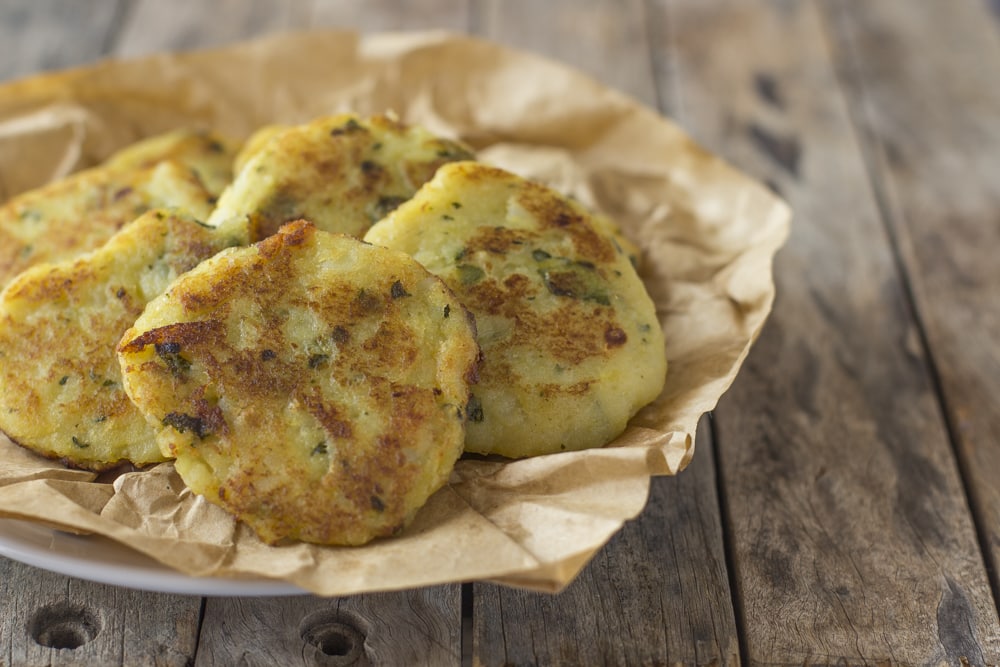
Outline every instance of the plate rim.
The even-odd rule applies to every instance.
[[[309,595],[309,592],[289,582],[257,578],[239,579],[214,576],[198,577],[179,572],[127,546],[100,535],[76,535],[46,527],[30,521],[0,517],[0,556],[43,570],[92,582],[149,592],[206,597],[245,597]],[[102,549],[120,552],[121,562],[113,562],[91,548],[87,555],[73,553],[66,547],[77,540],[100,542]]]

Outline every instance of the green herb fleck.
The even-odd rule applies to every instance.
[[[393,299],[397,299],[407,297],[412,295],[406,291],[400,280],[396,280],[392,285],[390,290],[390,294]]]
[[[94,419],[94,423],[99,423],[103,422],[107,420],[107,416],[105,415],[100,415]]]
[[[350,118],[345,124],[332,130],[330,135],[336,136],[358,131],[363,129],[356,119]]]
[[[71,439],[73,443],[77,448],[84,449],[89,448],[90,444],[82,441],[75,436],[72,436]]]
[[[604,288],[603,282],[595,271],[588,270],[584,267],[569,267],[568,270],[558,271],[539,269],[539,273],[546,287],[551,294],[558,296],[563,296],[586,301],[592,301],[605,306],[610,305],[610,300]]]
[[[383,512],[385,508],[384,501],[383,503],[382,499],[375,495],[372,495],[370,499],[372,509],[378,512]]]
[[[66,384],[68,380],[68,376],[64,375],[60,379],[58,383],[61,387],[62,386]]]
[[[164,362],[171,373],[174,377],[182,377],[187,374],[191,366],[191,362],[185,358],[180,354],[181,346],[178,342],[169,342],[155,343],[154,347],[157,354]]]
[[[308,361],[308,365],[310,369],[316,369],[326,365],[329,360],[330,355],[326,354],[322,354],[318,353],[310,356]]]
[[[471,393],[466,407],[467,419],[471,422],[483,422],[484,418],[484,414],[481,402],[474,394]]]
[[[536,249],[533,253],[533,257],[540,265],[538,272],[550,293],[559,296],[564,296],[586,301],[592,301],[604,306],[611,305],[607,290],[607,285],[593,263],[585,260],[576,261],[563,257],[553,257],[543,250]]]
[[[485,273],[483,269],[477,266],[468,264],[460,264],[455,267],[458,273],[458,277],[461,284],[466,286],[474,284],[480,281],[485,275]]]
[[[313,449],[311,453],[312,456],[320,455],[324,455],[328,453],[328,447],[325,441],[320,441]]]
[[[452,221],[454,220],[453,216],[452,216],[448,214],[442,214],[442,219],[446,221]]]
[[[445,319],[449,318],[450,314],[450,304],[446,304],[444,307],[443,311],[443,315]]]
[[[451,204],[452,208],[456,209],[456,210],[461,208],[462,204],[459,202],[451,202]]]
[[[381,196],[377,201],[369,212],[369,218],[374,221],[378,221],[385,217],[406,201],[407,197],[397,196]]]
[[[162,424],[175,428],[178,432],[183,433],[187,431],[191,431],[200,439],[209,434],[202,419],[187,414],[175,412],[170,412],[162,420]]]

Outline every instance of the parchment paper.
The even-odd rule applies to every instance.
[[[359,548],[328,548],[302,544],[270,548],[216,507],[189,492],[170,464],[120,476],[112,485],[41,459],[0,438],[0,516],[32,520],[73,532],[103,534],[190,575],[280,578],[323,596],[484,579],[551,592],[563,588],[614,533],[645,506],[650,475],[676,474],[691,460],[696,423],[729,386],[770,310],[774,295],[770,264],[788,232],[789,209],[765,188],[700,149],[673,124],[635,102],[559,64],[478,40],[438,33],[369,35],[340,32],[318,32],[274,37],[225,49],[116,62],[21,80],[0,87],[0,199],[97,162],[134,140],[183,126],[208,127],[240,139],[267,122],[295,123],[335,111],[396,112],[403,119],[470,143],[484,160],[544,181],[615,217],[642,249],[642,276],[655,302],[666,335],[669,372],[664,393],[632,420],[626,432],[607,448],[517,461],[461,460],[448,486],[435,494],[404,534]]]

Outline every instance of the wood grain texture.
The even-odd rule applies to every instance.
[[[677,0],[654,3],[673,27],[673,70],[680,92],[679,119],[705,144],[783,192],[796,213],[791,240],[777,262],[778,299],[771,319],[738,379],[716,412],[720,472],[725,488],[736,585],[744,627],[747,664],[984,664],[1000,660],[1000,628],[956,465],[913,318],[830,58],[822,22],[814,3]],[[924,4],[906,4],[911,12]]]
[[[858,7],[841,1],[822,4],[833,35],[834,53],[854,116],[869,149],[866,153],[884,214],[891,227],[942,390],[952,438],[956,443],[991,564],[995,590],[1000,590],[996,567],[1000,560],[1000,483],[995,472],[1000,469],[1000,346],[1000,266],[995,253],[1000,244],[1000,58],[1000,26],[985,5],[973,2],[946,6],[931,2],[916,12],[910,3],[891,1]],[[907,54],[920,53],[919,63]]]
[[[423,0],[419,2],[407,2],[403,0],[313,0],[311,25],[360,29],[369,32],[381,31],[442,29],[457,32],[467,32],[471,19],[471,0]]]
[[[697,454],[688,469],[674,478],[654,478],[647,509],[609,542],[566,590],[555,596],[476,584],[473,613],[474,663],[484,667],[506,665],[739,665],[739,648],[726,575],[718,506],[714,496],[715,474],[706,427],[702,429]]]
[[[0,558],[0,665],[15,667],[40,665],[96,667],[118,665],[156,665],[180,667],[191,664],[195,654],[201,598],[146,593],[64,577]]]
[[[119,56],[133,56],[166,51],[176,51],[217,46],[276,31],[305,27],[311,15],[311,3],[306,0],[214,0],[210,3],[199,0],[172,0],[165,2],[158,0],[132,0],[131,7],[114,41],[113,52]]]
[[[549,0],[543,3],[532,0],[478,0],[476,7],[476,31],[514,47],[530,50],[568,63],[652,107],[657,105],[656,89],[652,77],[644,0]]]
[[[727,577],[715,482],[711,444],[703,427],[694,464],[677,478],[654,480],[647,509],[600,552],[572,585],[557,597],[481,584],[474,585],[473,628],[474,665],[592,665],[667,664],[690,665],[739,663],[738,642]],[[645,6],[638,2],[562,1],[545,3],[486,1],[479,6],[477,30],[485,36],[551,56],[578,68],[648,104],[655,105],[660,97],[654,83]]]
[[[59,0],[8,0],[0,4],[0,80],[89,62],[104,54],[109,40],[115,30],[125,1],[89,0],[66,2]],[[71,28],[72,39],[66,37]]]
[[[444,586],[402,593],[374,594],[327,600],[310,596],[282,598],[232,599],[211,599],[207,601],[196,665],[243,665],[247,666],[340,665],[456,665],[461,663],[461,604],[459,586]]]
[[[603,549],[564,594],[552,597],[476,583],[470,661],[476,664],[739,664],[738,626],[746,664],[1000,664],[1000,630],[987,572],[1000,591],[1000,486],[993,471],[1000,470],[1000,352],[1000,263],[991,256],[1000,243],[1000,18],[998,0],[943,2],[819,0],[405,0],[7,0],[0,3],[0,79],[92,61],[98,57],[206,47],[286,29],[327,26],[374,30],[441,28],[473,32],[562,60],[679,119],[699,140],[786,195],[796,212],[792,239],[777,261],[778,299],[773,317],[716,416],[718,461],[703,426],[693,466],[676,478],[654,480],[648,509]],[[200,599],[137,592],[75,580],[0,559],[0,665],[265,664],[456,664],[463,661],[460,586],[327,600],[314,598],[208,599],[199,637]],[[726,575],[732,575],[739,607],[734,611]],[[724,540],[735,568],[727,573]],[[978,535],[966,504],[978,515]]]

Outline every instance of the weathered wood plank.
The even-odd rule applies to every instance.
[[[312,597],[243,599],[208,599],[196,665],[262,665],[359,665],[456,665],[461,663],[461,603],[459,586],[444,586],[401,593],[373,594],[328,600]]]
[[[742,372],[716,412],[720,472],[726,491],[731,544],[748,664],[921,664],[996,663],[1000,658],[1000,628],[955,463],[914,322],[830,60],[823,24],[813,2],[744,2],[736,0],[656,0],[676,39],[670,56],[680,91],[679,117],[698,139],[785,193],[796,213],[792,236],[777,263],[778,300],[771,319]],[[929,54],[913,45],[898,56],[926,63]],[[927,3],[909,4],[906,10],[920,13]],[[923,39],[939,39],[930,30]]]
[[[476,6],[477,31],[511,46],[530,50],[571,64],[613,87],[652,107],[657,105],[656,89],[652,78],[644,0],[558,0],[543,2],[532,0],[480,0]]]
[[[557,597],[476,584],[473,612],[474,664],[486,667],[493,665],[739,665],[739,648],[728,586],[718,507],[714,494],[715,480],[707,428],[703,428],[696,457],[687,470],[673,478],[654,478],[647,509],[609,542],[571,585]]]
[[[977,2],[949,4],[929,3],[916,12],[910,3],[891,1],[862,6],[833,2],[823,4],[833,36],[834,54],[851,99],[854,118],[870,147],[868,157],[879,197],[896,241],[943,393],[945,409],[963,466],[984,544],[990,558],[995,591],[1000,589],[996,567],[1000,560],[1000,488],[995,471],[1000,470],[1000,402],[1000,356],[996,342],[1000,337],[1000,262],[995,258],[1000,239],[1000,32],[987,7]]]
[[[33,665],[100,666],[150,664],[180,667],[191,664],[194,658],[201,600],[197,598],[148,593],[83,581],[54,574],[0,558],[0,664],[14,667]]]
[[[471,13],[471,0],[423,0],[419,2],[405,2],[398,0],[368,0],[362,3],[339,0],[314,0],[311,21],[312,25],[360,29],[367,32],[383,31],[443,29],[462,33],[468,30]]]
[[[310,13],[309,0],[220,0],[209,2],[198,0],[173,0],[166,2],[155,0],[133,0],[133,6],[114,42],[113,53],[119,56],[132,56],[157,52],[213,47],[271,32],[307,26]]]
[[[66,2],[59,0],[10,0],[0,4],[0,80],[37,72],[76,65],[93,60],[104,54],[110,37],[116,29],[125,1],[89,0]]]
[[[735,622],[727,578],[711,446],[707,429],[702,428],[694,462],[677,478],[654,480],[647,509],[605,547],[566,590],[556,597],[482,584],[474,585],[473,624],[474,665],[529,664],[684,664],[736,664],[739,660]],[[657,103],[643,3],[564,1],[543,3],[486,1],[479,7],[477,31],[500,41],[558,58],[649,104]]]

